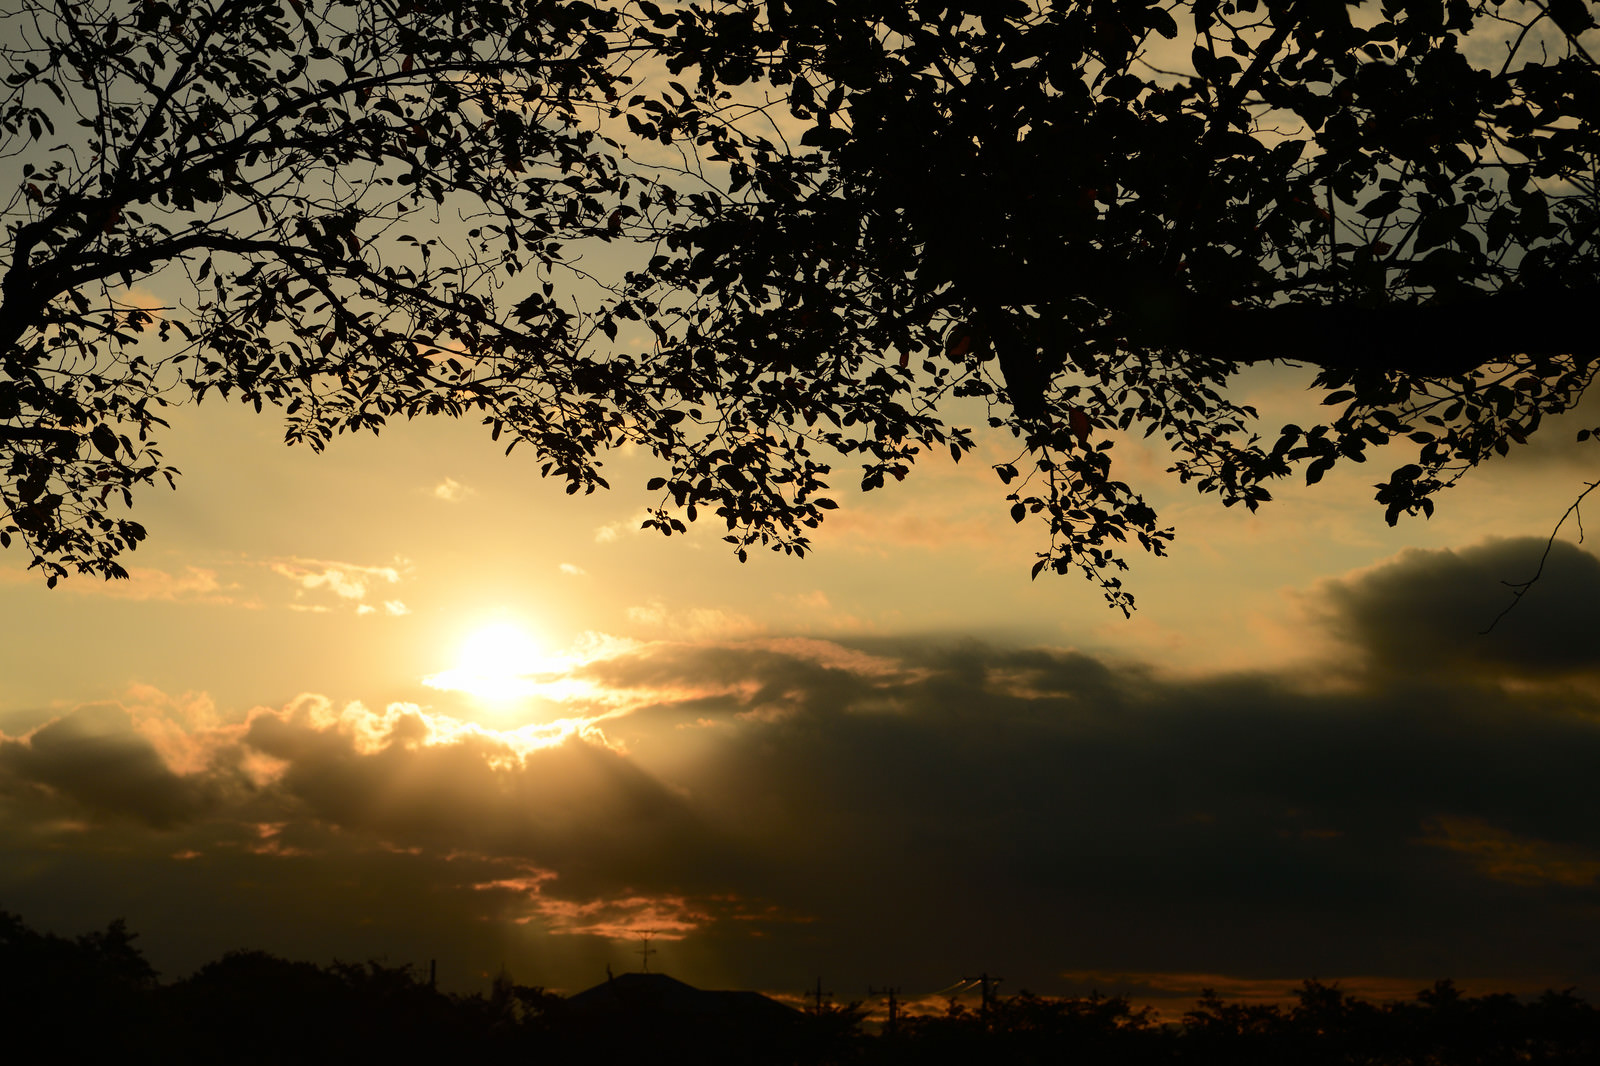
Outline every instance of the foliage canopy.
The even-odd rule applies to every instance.
[[[154,442],[164,405],[216,393],[283,409],[289,439],[320,448],[338,433],[423,414],[476,417],[575,491],[602,487],[601,454],[631,441],[661,460],[650,524],[669,534],[711,511],[742,558],[753,544],[804,553],[838,463],[859,461],[864,489],[903,478],[926,449],[972,450],[951,406],[986,404],[988,422],[1017,436],[1018,457],[997,467],[1014,520],[1041,519],[1050,537],[1033,570],[1083,571],[1125,612],[1133,604],[1116,575],[1128,542],[1159,554],[1173,533],[1112,467],[1116,442],[1134,432],[1166,442],[1177,477],[1254,510],[1274,480],[1301,470],[1309,481],[1390,441],[1415,452],[1377,488],[1388,518],[1432,511],[1435,493],[1576,404],[1594,374],[1599,83],[1593,4],[1490,2],[871,0],[597,4],[546,0],[4,0],[0,140],[14,178],[0,251],[0,520],[51,582],[73,569],[120,577],[119,555],[145,534],[120,512],[136,486],[171,477]],[[1227,388],[1244,367],[1274,359],[1315,365],[1330,417],[1264,435]]]
[[[1521,999],[1508,993],[1470,994],[1443,980],[1406,1000],[1373,1003],[1333,985],[1306,980],[1282,1003],[1223,1000],[1209,990],[1180,1018],[1161,1025],[1151,1010],[1119,997],[1000,996],[980,1011],[952,999],[944,1013],[902,1013],[875,1035],[862,1032],[860,1004],[808,1014],[736,1009],[727,1013],[680,1012],[667,1003],[651,1010],[649,998],[595,1013],[539,988],[515,984],[503,972],[487,994],[451,995],[438,991],[418,969],[375,962],[319,965],[251,950],[229,952],[180,979],[159,980],[122,922],[72,939],[34,931],[16,916],[0,912],[0,1023],[22,1039],[47,1041],[78,1061],[146,1061],[158,1046],[163,1063],[386,1062],[418,1057],[499,1057],[562,1065],[625,1061],[645,1039],[656,1062],[758,1066],[763,1063],[962,1064],[975,1061],[1190,1066],[1263,1062],[1337,1063],[1364,1066],[1427,1062],[1446,1066],[1530,1062],[1560,1066],[1592,1063],[1600,1046],[1600,1010],[1566,990]]]

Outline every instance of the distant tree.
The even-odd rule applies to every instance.
[[[1266,1064],[1282,1061],[1288,1049],[1284,1037],[1284,1015],[1277,1005],[1245,1002],[1237,1003],[1224,1001],[1212,989],[1204,989],[1194,1008],[1184,1014],[1183,1021],[1185,1056],[1191,1060],[1206,1063]]]
[[[0,114],[0,153],[22,163],[0,252],[0,496],[10,514],[0,540],[21,539],[50,582],[73,569],[113,575],[144,530],[114,509],[134,486],[170,476],[153,443],[164,403],[216,392],[284,409],[290,439],[320,447],[336,434],[425,413],[478,417],[574,490],[603,486],[600,453],[632,441],[662,461],[650,526],[671,534],[710,510],[742,558],[753,543],[803,554],[839,456],[859,458],[864,489],[901,479],[929,448],[970,451],[969,408],[1018,439],[1016,458],[996,464],[1014,520],[1038,516],[1050,532],[1033,572],[1082,570],[1125,612],[1123,542],[1160,554],[1173,533],[1111,464],[1119,437],[1160,435],[1179,479],[1253,509],[1296,469],[1311,481],[1391,440],[1416,451],[1377,488],[1388,518],[1432,511],[1435,493],[1578,402],[1597,365],[1588,308],[1600,291],[1593,5],[1577,3],[1094,0],[771,0],[670,6],[519,0],[11,0],[0,28],[9,92]],[[1227,391],[1244,367],[1280,359],[1316,366],[1330,418],[1257,438],[1254,412]]]
[[[121,918],[112,922],[102,931],[93,931],[72,939],[32,930],[19,917],[0,910],[0,1027],[9,1035],[9,1055],[21,1063],[72,1061],[97,1061],[123,1049],[152,1045],[154,1024],[151,999],[157,975],[134,943],[138,935],[129,932]]]

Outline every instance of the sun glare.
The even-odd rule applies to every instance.
[[[505,701],[531,696],[540,690],[543,676],[551,672],[553,665],[537,640],[524,628],[511,622],[499,622],[479,627],[465,637],[458,648],[455,666],[425,679],[425,683],[434,688],[463,692],[489,701]]]

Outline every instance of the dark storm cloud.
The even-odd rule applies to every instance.
[[[161,828],[192,819],[208,804],[210,784],[173,773],[148,738],[138,732],[128,711],[113,704],[90,704],[35,730],[27,740],[0,739],[0,793],[27,793],[62,798],[73,811],[99,818],[131,818]]]
[[[841,705],[825,715],[794,715],[727,732],[682,777],[735,835],[766,851],[786,880],[745,889],[790,904],[809,900],[816,916],[884,955],[971,966],[994,954],[1053,956],[1058,967],[1220,968],[1234,972],[1368,972],[1396,967],[1422,973],[1575,962],[1559,948],[1532,963],[1528,944],[1593,930],[1594,877],[1507,880],[1471,846],[1452,846],[1439,826],[1492,827],[1520,845],[1527,863],[1572,863],[1572,854],[1600,854],[1596,798],[1589,773],[1600,755],[1593,719],[1473,690],[1439,688],[1337,695],[1303,693],[1269,678],[1238,678],[1177,686],[1115,673],[1077,656],[969,647],[906,652],[929,671],[923,678],[876,691],[871,711]]]
[[[1600,980],[1600,716],[1584,611],[1600,588],[1600,564],[1559,545],[1544,580],[1493,644],[1473,645],[1485,575],[1519,574],[1528,544],[1499,542],[1455,552],[1416,552],[1321,588],[1325,616],[1371,666],[1295,677],[1244,674],[1179,681],[1084,654],[963,642],[776,640],[724,646],[647,645],[589,666],[585,674],[643,709],[557,745],[520,751],[504,736],[468,731],[450,735],[421,708],[362,709],[313,700],[256,715],[197,772],[173,775],[134,737],[74,716],[0,749],[6,780],[103,807],[149,783],[145,823],[180,826],[182,788],[209,780],[212,813],[169,832],[142,831],[132,881],[269,885],[272,899],[325,898],[340,921],[363,912],[407,942],[447,943],[460,923],[522,929],[547,984],[579,984],[558,962],[635,928],[665,929],[662,963],[690,980],[784,988],[823,973],[929,991],[980,967],[1007,973],[1014,987],[1053,988],[1064,973],[1231,974],[1239,978],[1368,975]],[[219,767],[254,767],[254,790],[222,789]],[[91,786],[88,767],[108,749],[124,766]],[[37,893],[57,874],[13,874],[9,889]]]
[[[1600,559],[1565,541],[1553,543],[1538,580],[1515,609],[1484,633],[1513,599],[1509,583],[1529,581],[1538,571],[1546,541],[1521,538],[1491,541],[1474,547],[1442,551],[1407,550],[1394,560],[1359,575],[1325,583],[1322,591],[1334,631],[1366,650],[1375,662],[1391,672],[1406,674],[1465,672],[1477,675],[1551,676],[1600,670]]]

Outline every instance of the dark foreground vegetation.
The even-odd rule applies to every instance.
[[[0,911],[0,1024],[8,1063],[328,1063],[469,1062],[482,1055],[531,1064],[670,1063],[839,1064],[1290,1064],[1294,1066],[1568,1064],[1600,1062],[1600,1011],[1569,992],[1549,992],[1529,1002],[1504,993],[1470,997],[1443,981],[1406,1002],[1371,1004],[1317,981],[1304,983],[1289,1006],[1229,1003],[1208,994],[1178,1023],[1163,1023],[1119,997],[1056,999],[1021,994],[976,1011],[954,1003],[944,1014],[905,1017],[870,1033],[858,1006],[805,1013],[769,1009],[715,1013],[639,1007],[581,1011],[563,998],[502,979],[487,994],[451,995],[437,991],[414,968],[376,963],[315,965],[252,951],[231,952],[182,980],[162,983],[121,921],[74,939],[33,931],[14,915]]]

